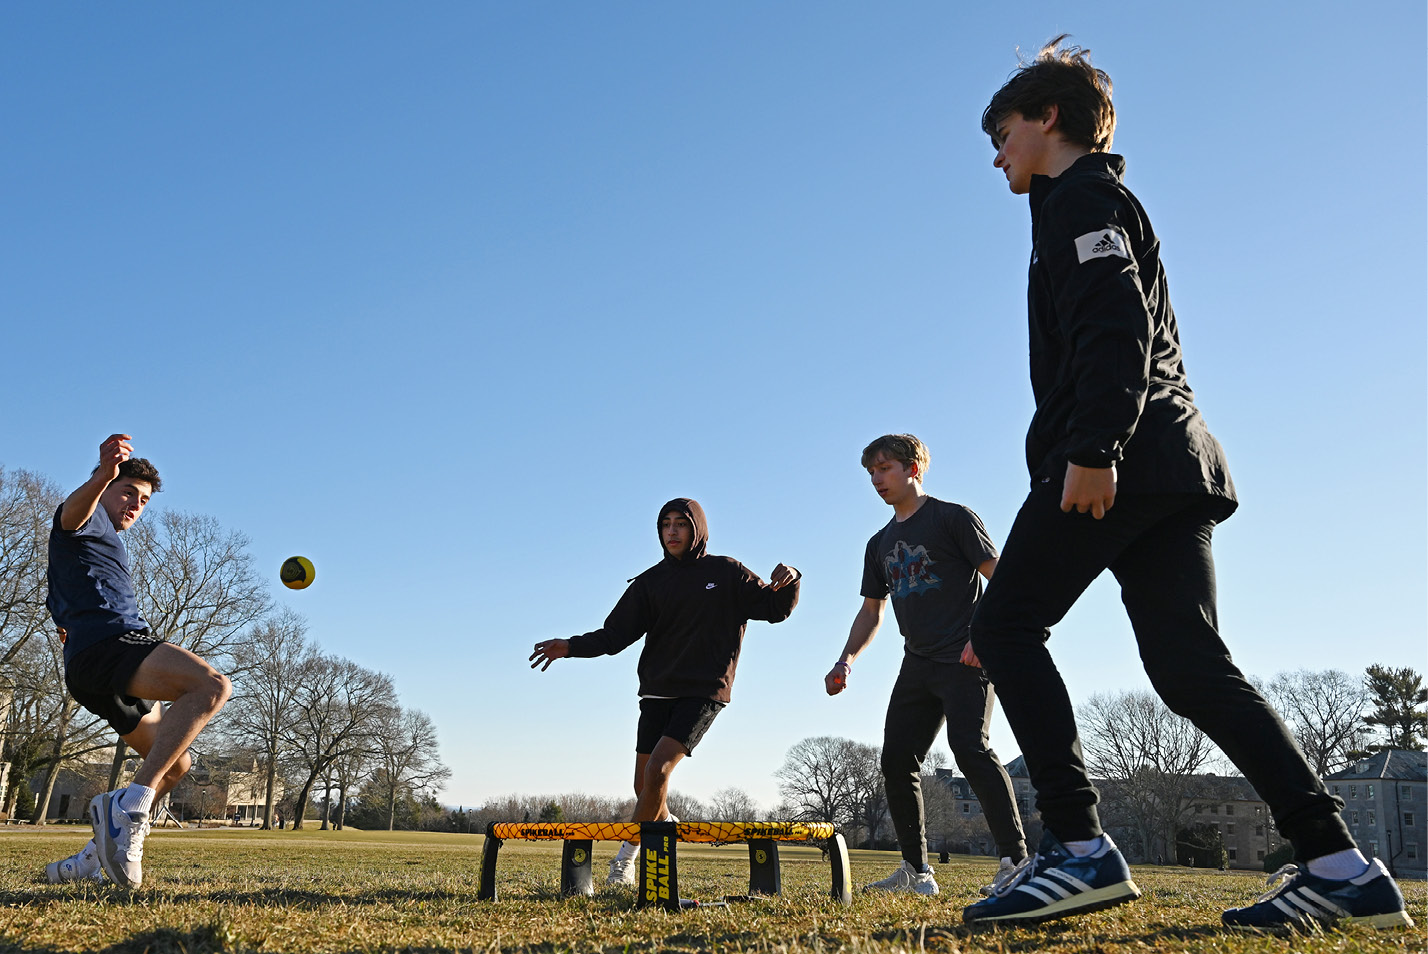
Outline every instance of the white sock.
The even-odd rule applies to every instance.
[[[119,797],[119,808],[129,814],[140,812],[148,813],[156,797],[156,790],[136,783],[131,783]]]
[[[1359,850],[1355,848],[1340,851],[1308,860],[1306,865],[1310,873],[1314,876],[1331,880],[1348,880],[1363,874],[1369,866],[1369,862]]]
[[[634,858],[638,851],[638,845],[628,841],[622,841],[616,856],[616,860],[622,862],[627,862]]]
[[[1080,858],[1089,857],[1097,854],[1106,842],[1104,835],[1095,839],[1080,841],[1071,841],[1063,842],[1063,846],[1072,856]]]

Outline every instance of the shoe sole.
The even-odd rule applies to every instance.
[[[1405,910],[1382,914],[1353,917],[1343,917],[1331,922],[1306,917],[1305,921],[1283,922],[1277,924],[1261,925],[1238,924],[1224,921],[1223,926],[1239,931],[1262,934],[1282,935],[1321,930],[1337,926],[1362,925],[1381,930],[1413,927],[1415,923]]]
[[[99,861],[103,870],[114,884],[127,888],[138,887],[137,883],[131,883],[123,871],[110,864],[109,856],[114,848],[114,842],[109,833],[112,799],[108,794],[102,794],[95,797],[90,804],[91,820],[98,850]]]
[[[1133,881],[1128,880],[1103,888],[1095,889],[1034,909],[1023,912],[967,918],[964,910],[964,922],[970,924],[995,923],[1038,923],[1078,914],[1095,912],[1129,902],[1140,897],[1141,893]]]

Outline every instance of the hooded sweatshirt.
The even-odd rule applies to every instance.
[[[678,497],[662,506],[656,522],[671,510],[686,516],[695,534],[688,552],[679,560],[665,553],[664,560],[635,577],[600,629],[570,638],[570,656],[589,657],[618,653],[643,636],[645,641],[638,665],[641,697],[693,697],[728,704],[747,621],[755,619],[776,623],[788,618],[798,601],[800,580],[775,591],[734,558],[707,554],[708,530],[706,516],[697,501]]]

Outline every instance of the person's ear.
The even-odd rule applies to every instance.
[[[1043,130],[1049,132],[1055,129],[1056,123],[1059,118],[1059,107],[1054,104],[1048,106],[1041,120]]]

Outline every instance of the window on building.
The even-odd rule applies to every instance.
[[[1236,860],[1237,856],[1237,849],[1232,846],[1226,849],[1227,855],[1228,860],[1232,861]]]
[[[1410,811],[1403,813],[1403,825],[1405,828],[1410,827],[1415,827],[1415,813]]]
[[[1225,828],[1226,834],[1234,835],[1235,831],[1235,823],[1227,823]]]
[[[1257,849],[1256,856],[1256,860],[1263,861],[1266,853],[1264,849]]]
[[[1408,785],[1401,785],[1401,797],[1406,798],[1412,797],[1412,788]]]
[[[1259,837],[1263,837],[1265,832],[1265,827],[1262,825],[1256,825],[1254,832],[1255,836]]]
[[[1368,842],[1368,854],[1371,858],[1377,856],[1379,849],[1378,842],[1372,840]]]
[[[1367,811],[1367,823],[1371,825],[1376,825],[1376,810],[1371,809]]]
[[[1366,798],[1371,799],[1375,797],[1375,790],[1374,785],[1370,783],[1366,785]]]
[[[1219,814],[1219,805],[1210,805],[1210,814]]]
[[[1225,815],[1235,815],[1235,805],[1225,805]]]
[[[962,802],[962,811],[965,815],[970,813],[970,803],[966,802]]]
[[[1358,798],[1358,789],[1357,785],[1349,785],[1349,798],[1354,799]]]
[[[1350,820],[1351,824],[1357,826],[1360,822],[1359,811],[1355,810],[1350,812]]]
[[[1407,858],[1411,860],[1416,860],[1418,857],[1418,846],[1416,842],[1410,842],[1405,844],[1405,853]]]
[[[1337,796],[1341,794],[1340,788],[1337,784],[1332,786],[1332,793]]]
[[[1264,811],[1264,806],[1255,806],[1254,811],[1254,815],[1262,815]]]

